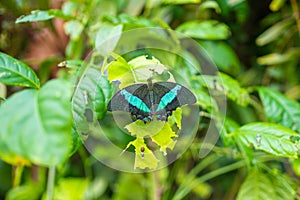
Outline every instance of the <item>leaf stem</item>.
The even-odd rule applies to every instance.
[[[54,185],[55,177],[55,166],[50,166],[49,169],[48,174],[47,189],[47,200],[52,200],[53,198]]]
[[[13,188],[18,187],[20,184],[21,180],[24,167],[24,165],[15,165],[17,166],[13,166]]]

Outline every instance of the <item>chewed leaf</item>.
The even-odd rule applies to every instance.
[[[141,137],[152,136],[158,134],[164,126],[165,122],[161,121],[155,120],[149,123],[146,123],[146,124],[142,121],[140,120],[138,120],[124,127],[130,132],[132,136]]]
[[[151,137],[152,141],[156,143],[156,144],[160,146],[160,150],[165,154],[166,154],[166,149],[168,148],[172,150],[177,142],[172,139],[172,138],[177,137],[176,133],[171,128],[169,123],[164,123],[164,125],[160,131],[156,134],[152,136]]]
[[[144,169],[148,167],[150,169],[156,169],[159,161],[154,155],[152,152],[146,145],[143,138],[137,137],[134,141],[130,142],[127,146],[127,148],[131,145],[133,145],[135,148],[135,162],[134,166],[135,170],[137,168]]]
[[[179,130],[180,128],[181,130],[181,124],[182,114],[182,110],[179,106],[175,111],[174,110],[171,116],[170,116],[168,121],[170,121],[170,118],[175,121],[173,122],[176,123],[176,124]],[[169,124],[171,125],[174,123]]]

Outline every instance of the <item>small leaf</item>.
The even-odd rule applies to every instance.
[[[285,20],[276,23],[262,33],[262,34],[258,36],[256,40],[256,44],[260,46],[263,46],[272,42],[276,40],[284,34],[290,25],[292,25],[294,22],[292,18]]]
[[[26,87],[38,88],[40,87],[40,83],[36,75],[32,69],[22,62],[17,60],[6,54],[0,52],[0,82],[9,85],[25,86]]]
[[[20,16],[16,21],[16,23],[32,22],[39,21],[43,21],[51,19],[55,17],[59,17],[61,18],[68,19],[69,17],[64,15],[61,10],[51,9],[53,10],[37,10],[31,11],[31,14],[23,16]]]
[[[162,3],[169,4],[196,4],[201,2],[201,0],[162,0]]]
[[[252,171],[247,177],[243,184],[242,184],[237,196],[237,200],[241,200],[248,199],[246,200],[271,199],[276,199],[275,191],[273,187],[273,183],[270,180],[266,174],[261,173],[257,170],[252,170]]]
[[[135,148],[135,160],[134,169],[138,168],[143,169],[147,168],[152,169],[156,169],[158,165],[158,161],[159,162],[152,152],[147,146],[144,142],[144,139],[139,137],[138,136],[135,140],[130,142],[127,146],[127,148],[131,145],[133,145]],[[142,155],[141,149],[143,148],[144,150],[144,155]]]
[[[145,124],[142,120],[138,120],[134,122],[125,126],[126,129],[130,132],[132,136],[140,137],[143,138],[147,136],[152,136],[159,133],[164,126],[165,122],[157,120],[155,120]]]
[[[209,20],[205,21],[189,21],[182,24],[177,28],[176,27],[176,31],[183,33],[188,36],[191,37],[199,39],[216,40],[222,40],[226,39],[231,35],[230,30],[228,26],[223,23],[213,20]]]
[[[97,50],[102,56],[106,56],[114,50],[120,38],[122,33],[123,25],[119,24],[121,25],[114,26],[110,25],[104,25],[97,33],[96,37],[95,46]]]
[[[228,137],[234,137],[234,140],[239,143],[246,147],[253,147],[256,149],[264,151],[272,154],[278,156],[293,158],[297,158],[299,148],[298,150],[297,144],[290,138],[299,134],[283,126],[270,123],[258,122],[256,123],[251,123],[243,126],[234,132],[229,134]]]
[[[297,60],[300,54],[300,49],[298,48],[290,48],[292,49],[288,49],[286,52],[282,53],[273,53],[262,56],[257,58],[257,62],[261,65],[276,65],[286,63],[292,61]]]
[[[274,90],[270,88],[263,87],[259,87],[261,88],[258,88],[260,98],[261,98],[264,107],[265,113],[271,122],[280,124],[300,133],[300,104],[287,98],[279,92]]]
[[[67,22],[64,24],[64,29],[66,34],[70,35],[71,39],[74,40],[78,40],[80,36],[81,37],[84,27],[84,26],[80,21],[76,20],[72,20]]]
[[[285,5],[286,0],[272,0],[272,1],[269,6],[270,10],[274,12],[275,12],[281,9],[282,6]]]
[[[0,131],[0,156],[5,157],[11,155],[17,155],[31,161],[32,163],[49,166],[60,164],[66,159],[69,154],[71,147],[71,127],[72,123],[70,97],[71,99],[71,87],[67,82],[60,80],[52,80],[43,86],[39,91],[31,89],[21,91],[13,95],[2,104],[0,108],[0,120],[2,124]]]

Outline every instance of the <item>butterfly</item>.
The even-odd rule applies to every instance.
[[[172,115],[172,112],[177,108],[183,105],[196,103],[196,98],[190,90],[183,86],[179,84],[171,82],[158,82],[152,83],[152,81],[148,79],[148,84],[134,84],[126,87],[116,93],[111,99],[108,104],[107,111],[122,111],[129,112],[133,121],[140,120],[144,121],[145,123],[149,121],[153,121],[154,118],[161,121],[168,121],[168,116]]]

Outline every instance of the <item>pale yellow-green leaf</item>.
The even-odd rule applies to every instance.
[[[127,145],[127,149],[130,145],[133,145],[135,148],[135,162],[134,166],[135,170],[137,168],[143,169],[147,168],[152,169],[156,169],[158,165],[159,160],[155,157],[153,153],[146,145],[143,138],[137,137],[134,141],[131,142]],[[144,149],[144,157],[142,154],[141,150],[142,146]]]
[[[125,126],[126,129],[130,132],[132,136],[141,137],[151,136],[155,135],[161,131],[161,130],[164,126],[165,122],[160,121],[156,120],[149,122],[145,124],[143,121],[139,120]]]
[[[160,149],[165,155],[166,153],[166,149],[168,148],[172,150],[174,147],[176,143],[175,139],[174,141],[173,138],[178,136],[176,134],[171,128],[169,123],[164,123],[164,125],[160,131],[156,134],[152,136],[151,137],[152,141],[156,143],[159,147],[160,145]]]

